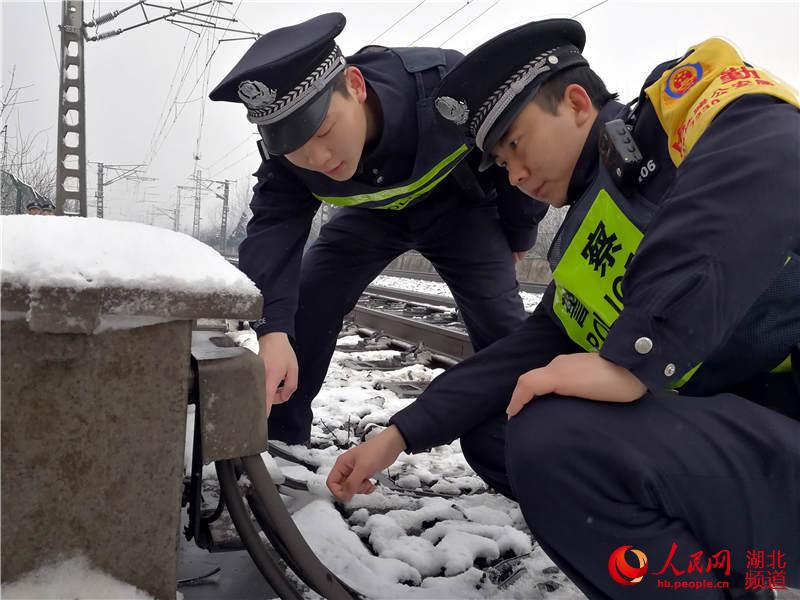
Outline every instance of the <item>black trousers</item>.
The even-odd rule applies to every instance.
[[[344,317],[354,306],[366,286],[395,258],[408,250],[417,250],[429,259],[452,292],[475,349],[479,350],[515,330],[526,319],[509,245],[498,219],[495,205],[483,205],[451,195],[440,194],[401,212],[345,208],[338,211],[303,257],[300,280],[294,344],[299,366],[299,387],[287,403],[273,407],[269,422],[269,437],[289,443],[303,443],[309,439],[312,420],[311,403],[322,385]]]
[[[764,551],[768,568],[770,555],[785,562],[785,584],[800,588],[800,422],[744,398],[723,393],[707,397],[688,397],[669,392],[650,394],[631,404],[605,403],[553,395],[536,398],[509,422],[503,411],[520,374],[546,364],[558,354],[580,351],[540,309],[520,329],[441,375],[417,401],[432,405],[458,396],[465,417],[493,405],[495,413],[461,436],[462,451],[474,470],[492,487],[518,501],[534,537],[551,558],[590,598],[726,598],[724,589],[658,588],[660,578],[675,586],[691,581],[728,581],[731,586],[744,587],[748,551]],[[648,571],[640,583],[623,586],[610,578],[608,562],[612,551],[627,545],[647,555]],[[710,556],[728,550],[730,575],[718,568],[705,572]],[[691,555],[700,552],[704,573],[687,572]],[[800,395],[793,388],[778,386],[800,407]],[[653,575],[664,567],[674,543],[676,552],[664,575]],[[627,563],[638,566],[632,553],[627,552]]]

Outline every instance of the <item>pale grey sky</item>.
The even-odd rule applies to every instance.
[[[466,52],[502,31],[534,19],[576,16],[587,30],[586,57],[608,85],[626,100],[637,94],[642,81],[656,64],[682,54],[690,45],[717,34],[734,42],[749,62],[768,69],[797,88],[800,84],[800,1],[789,0],[771,2],[706,0],[696,2],[609,0],[569,0],[549,2],[506,0],[441,0],[382,2],[278,2],[238,0],[218,10],[220,15],[240,20],[234,27],[264,32],[334,10],[344,13],[349,21],[338,41],[346,55],[369,43],[406,46],[452,14],[414,45],[453,47]],[[162,21],[104,41],[86,43],[85,62],[88,160],[115,164],[147,163],[146,174],[159,180],[137,185],[116,183],[106,189],[105,211],[108,218],[143,219],[153,201],[170,211],[175,205],[176,185],[189,185],[198,135],[200,163],[204,178],[246,180],[259,164],[252,130],[241,105],[207,102],[207,92],[228,72],[252,41],[217,42],[223,35],[205,30],[201,38]],[[2,84],[5,91],[12,67],[16,65],[15,86],[31,85],[17,99],[34,101],[16,106],[8,119],[10,147],[16,137],[38,134],[37,144],[47,144],[55,159],[58,71],[51,39],[59,45],[60,2],[37,0],[20,2],[3,0],[0,16],[2,33]],[[85,0],[85,19],[130,5],[126,2]],[[218,222],[221,203],[207,193],[203,211],[204,225]],[[137,9],[100,28],[100,32],[141,21],[141,12]],[[94,216],[95,164],[87,165],[89,216]],[[191,230],[191,208],[183,210],[183,231]],[[413,8],[418,7],[386,34],[377,36]],[[156,217],[156,225],[169,226],[167,217]],[[153,17],[164,12],[147,9]],[[176,6],[179,2],[154,2]],[[232,227],[239,215],[231,215]]]

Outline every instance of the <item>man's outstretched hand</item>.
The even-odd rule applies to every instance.
[[[273,405],[286,402],[297,388],[298,382],[298,364],[296,356],[286,333],[280,332],[272,332],[259,338],[259,355],[264,363],[265,369],[267,412],[268,417]]]
[[[347,451],[338,458],[328,476],[326,483],[332,494],[341,500],[349,502],[355,494],[367,494],[373,492],[376,486],[369,480],[375,473],[379,472],[393,464],[399,455],[406,448],[406,443],[396,426],[392,425],[378,435]]]

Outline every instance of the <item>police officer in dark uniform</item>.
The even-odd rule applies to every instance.
[[[661,64],[649,76],[636,103],[618,104],[582,55],[585,33],[575,20],[557,19],[528,24],[500,35],[472,52],[445,78],[436,100],[444,115],[484,152],[483,165],[504,165],[513,184],[544,204],[571,207],[549,253],[554,280],[537,309],[519,330],[439,376],[416,402],[395,415],[386,431],[341,456],[327,478],[331,492],[344,499],[370,490],[369,477],[393,462],[400,451],[419,452],[461,437],[462,452],[478,474],[498,491],[518,500],[533,535],[557,565],[591,598],[721,598],[772,597],[771,587],[800,587],[800,183],[800,119],[796,94],[764,70],[747,64],[730,44],[714,37],[690,49],[683,57]]]
[[[308,441],[312,420],[311,401],[321,387],[344,315],[352,309],[364,288],[396,257],[414,248],[430,260],[452,291],[476,351],[513,331],[525,318],[513,264],[535,243],[537,224],[547,208],[534,206],[524,195],[509,185],[502,170],[478,174],[478,157],[459,131],[440,120],[433,106],[433,94],[445,73],[463,57],[457,51],[428,48],[387,48],[371,46],[345,59],[334,40],[346,23],[343,15],[332,12],[260,37],[210,95],[211,99],[245,103],[250,121],[258,126],[262,159],[251,207],[254,214],[239,252],[240,268],[256,282],[264,297],[264,317],[254,325],[266,367],[270,439],[299,444]],[[300,261],[302,250],[320,201],[341,207]]]

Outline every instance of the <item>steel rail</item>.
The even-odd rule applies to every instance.
[[[380,331],[391,337],[395,337],[413,344],[421,343],[428,348],[436,351],[450,358],[461,359],[471,356],[474,352],[471,343],[467,334],[439,326],[426,323],[422,321],[393,315],[377,310],[357,305],[349,315],[357,325]]]
[[[398,300],[402,300],[417,304],[421,304],[436,307],[456,308],[455,300],[451,297],[406,290],[382,286],[375,286],[371,285],[365,289],[364,294],[387,299]]]
[[[418,279],[428,281],[444,282],[437,273],[415,271],[409,271],[386,269],[380,274],[386,276],[397,277],[411,279]],[[549,284],[540,282],[519,282],[520,290],[531,293],[543,293]]]

